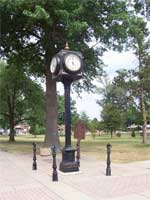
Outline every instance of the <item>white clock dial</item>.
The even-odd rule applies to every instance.
[[[80,70],[81,66],[81,61],[80,57],[74,54],[67,54],[65,57],[65,65],[68,70],[72,72],[75,72]]]
[[[57,61],[56,57],[53,57],[51,61],[50,68],[51,73],[55,73],[55,72],[57,65]]]

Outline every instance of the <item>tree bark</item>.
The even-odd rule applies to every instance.
[[[49,147],[54,144],[58,147],[59,145],[59,140],[57,128],[57,103],[56,86],[56,81],[52,79],[52,75],[50,74],[49,70],[47,70],[46,77],[46,128],[45,132],[44,147]]]
[[[147,136],[147,126],[146,111],[145,107],[144,94],[143,87],[141,87],[140,92],[140,97],[141,109],[143,120],[143,144],[146,144]]]
[[[143,77],[139,74],[139,79],[141,83],[140,84],[140,97],[141,111],[143,119],[143,144],[146,144],[147,136],[147,121],[146,114],[145,101],[144,92],[143,85],[141,81],[142,81]],[[142,52],[140,48],[140,44],[138,44],[139,46],[139,53],[138,57],[139,61],[139,73],[140,71],[141,70],[143,66],[142,65]]]
[[[14,128],[15,124],[14,119],[14,109],[15,95],[15,91],[14,89],[14,94],[11,99],[10,95],[9,97],[9,93],[7,99],[7,100],[9,112],[9,125],[10,129],[9,138],[9,142],[15,142],[15,132]]]
[[[113,130],[111,130],[111,138],[113,138]]]
[[[15,142],[15,135],[14,124],[14,120],[13,116],[10,116],[9,122],[10,126],[9,140],[9,142]]]

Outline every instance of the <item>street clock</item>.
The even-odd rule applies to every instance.
[[[50,70],[53,76],[53,78],[59,80],[57,81],[61,81],[65,76],[65,78],[67,77],[73,80],[73,81],[76,80],[80,79],[82,77],[83,67],[83,57],[81,53],[76,51],[72,51],[68,49],[62,49],[52,58],[50,66]]]
[[[71,51],[67,45],[66,45],[65,49],[60,50],[57,54],[54,55],[51,61],[50,65],[50,69],[52,76],[52,78],[63,83],[64,87],[64,94],[65,104],[64,102],[65,110],[65,138],[65,145],[63,149],[62,150],[62,160],[60,163],[59,170],[65,173],[66,172],[74,172],[79,171],[79,166],[76,161],[75,158],[75,154],[76,148],[71,147],[71,117],[70,96],[70,91],[72,82],[78,80],[82,77],[83,71],[83,57],[81,53],[76,51]]]

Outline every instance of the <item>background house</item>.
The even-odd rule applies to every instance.
[[[26,124],[18,124],[20,125],[16,125],[15,128],[16,134],[29,134],[30,128],[30,126]]]

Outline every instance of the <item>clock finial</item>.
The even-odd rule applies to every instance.
[[[70,49],[67,41],[64,49],[67,50],[69,50]]]

